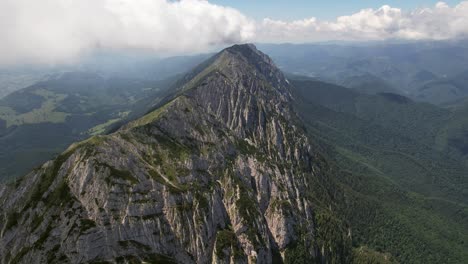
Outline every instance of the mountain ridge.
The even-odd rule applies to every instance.
[[[0,198],[7,214],[1,224],[2,262],[26,262],[31,259],[80,261],[149,261],[162,260],[189,263],[270,263],[276,261],[350,261],[351,238],[345,224],[334,218],[330,205],[318,205],[322,198],[332,199],[326,164],[312,149],[304,132],[294,121],[297,117],[292,108],[288,82],[267,57],[250,45],[239,45],[218,54],[212,65],[217,65],[204,74],[202,70],[164,106],[106,136],[96,136],[72,146],[54,161],[49,162],[18,183],[14,192],[3,193]],[[312,192],[308,188],[311,184],[321,186]],[[334,232],[327,231],[331,222],[334,226]],[[77,252],[70,249],[77,242]],[[252,65],[250,59],[259,60],[260,56],[260,61]],[[17,216],[16,223],[9,221]],[[55,241],[61,237],[59,246]],[[25,227],[19,230],[18,223]]]

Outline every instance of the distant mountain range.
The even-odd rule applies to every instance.
[[[334,44],[267,44],[259,45],[260,49],[269,54],[278,64],[283,71],[299,75],[303,75],[342,85],[349,88],[358,88],[369,93],[383,92],[381,90],[396,92],[416,100],[441,105],[451,103],[467,96],[468,86],[466,80],[468,68],[468,41],[440,41],[438,42],[389,43],[376,43],[364,44],[360,43]]]

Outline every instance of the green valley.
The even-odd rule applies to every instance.
[[[93,135],[102,134],[135,115],[143,113],[158,102],[159,98],[163,96],[165,89],[170,86],[172,80],[153,81],[136,79],[106,78],[94,73],[84,72],[69,72],[55,76],[13,93],[0,100],[0,145],[3,150],[0,154],[0,179],[4,180],[18,177],[61,152],[70,144]]]

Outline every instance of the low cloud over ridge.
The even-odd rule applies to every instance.
[[[398,39],[421,40],[438,40],[468,37],[468,0],[451,7],[442,2],[437,3],[434,7],[407,11],[385,5],[377,9],[364,9],[354,14],[340,17],[333,21],[323,21],[313,17],[295,21],[283,21],[266,18],[261,21],[255,21],[235,9],[212,4],[204,0],[183,0],[179,1],[155,0],[4,0],[0,2],[0,33],[2,37],[0,44],[0,64],[31,62],[42,63],[57,63],[69,61],[97,48],[110,49],[149,49],[161,54],[172,53],[202,52],[212,47],[241,42],[307,42],[333,40],[375,40]]]

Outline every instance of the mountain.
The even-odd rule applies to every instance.
[[[357,75],[342,79],[339,84],[345,87],[350,88],[361,93],[372,94],[385,93],[383,92],[389,93],[393,93],[397,94],[401,92],[397,90],[380,78],[377,77],[370,74],[365,74],[361,75]]]
[[[354,79],[361,80],[366,76],[379,80],[379,84],[368,81],[364,82],[364,90],[373,94],[381,92],[383,87],[389,93],[388,87],[394,89],[393,93],[398,93],[416,100],[438,104],[444,104],[467,97],[465,81],[461,86],[451,79],[459,80],[461,76],[465,76],[468,68],[468,51],[466,39],[458,41],[434,41],[407,43],[396,43],[380,42],[332,44],[328,43],[310,44],[263,44],[258,47],[272,57],[283,71],[295,74],[313,77],[328,82],[353,88],[346,84],[351,80],[351,85]],[[371,86],[365,84],[371,82]]]
[[[468,178],[465,174],[468,170],[465,160],[448,148],[439,148],[438,144],[444,128],[454,120],[450,111],[428,104],[419,103],[396,94],[364,95],[340,86],[303,79],[297,80],[290,79],[296,106],[308,133],[322,149],[322,153],[335,170],[343,195],[337,214],[347,220],[353,231],[353,243],[364,245],[379,252],[387,252],[402,263],[465,263],[468,259],[467,251],[465,246],[468,240]],[[447,131],[454,131],[451,126]]]
[[[434,105],[413,100],[401,95],[392,93],[379,93],[375,95],[364,94],[339,86],[301,77],[291,76],[295,89],[300,93],[300,97],[306,96],[309,103],[323,106],[336,112],[350,114],[366,122],[377,125],[402,137],[410,138],[414,142],[425,145],[438,151],[442,151],[451,157],[455,156],[463,163],[467,158],[468,149],[467,145],[468,125],[466,118],[468,110],[468,102],[464,100],[449,108],[445,107],[439,107]],[[366,132],[370,139],[377,135]]]
[[[433,104],[442,105],[450,104],[465,98],[468,96],[468,70],[453,76],[449,77],[438,78],[428,82],[423,82],[413,93],[413,95],[416,99],[433,103]]]
[[[356,116],[361,119],[377,123],[384,128],[412,138],[413,139],[428,144],[433,144],[441,126],[442,126],[450,119],[451,111],[426,103],[416,102],[402,95],[387,92],[379,93],[374,95],[364,94],[343,87],[314,80],[294,80],[294,86],[304,94],[307,94],[310,102],[315,104],[324,106],[338,112],[348,113]]]
[[[297,263],[314,262],[348,263],[352,257],[352,234],[346,222],[336,216],[336,199],[340,193],[332,178],[330,167],[309,140],[292,105],[291,86],[269,58],[251,45],[236,45],[219,53],[183,78],[177,91],[151,112],[124,125],[114,133],[94,137],[71,146],[55,160],[46,163],[21,179],[0,189],[1,220],[0,253],[3,263],[48,262],[84,262],[223,263]],[[380,257],[379,253],[364,248],[357,252],[358,256],[370,255]]]

